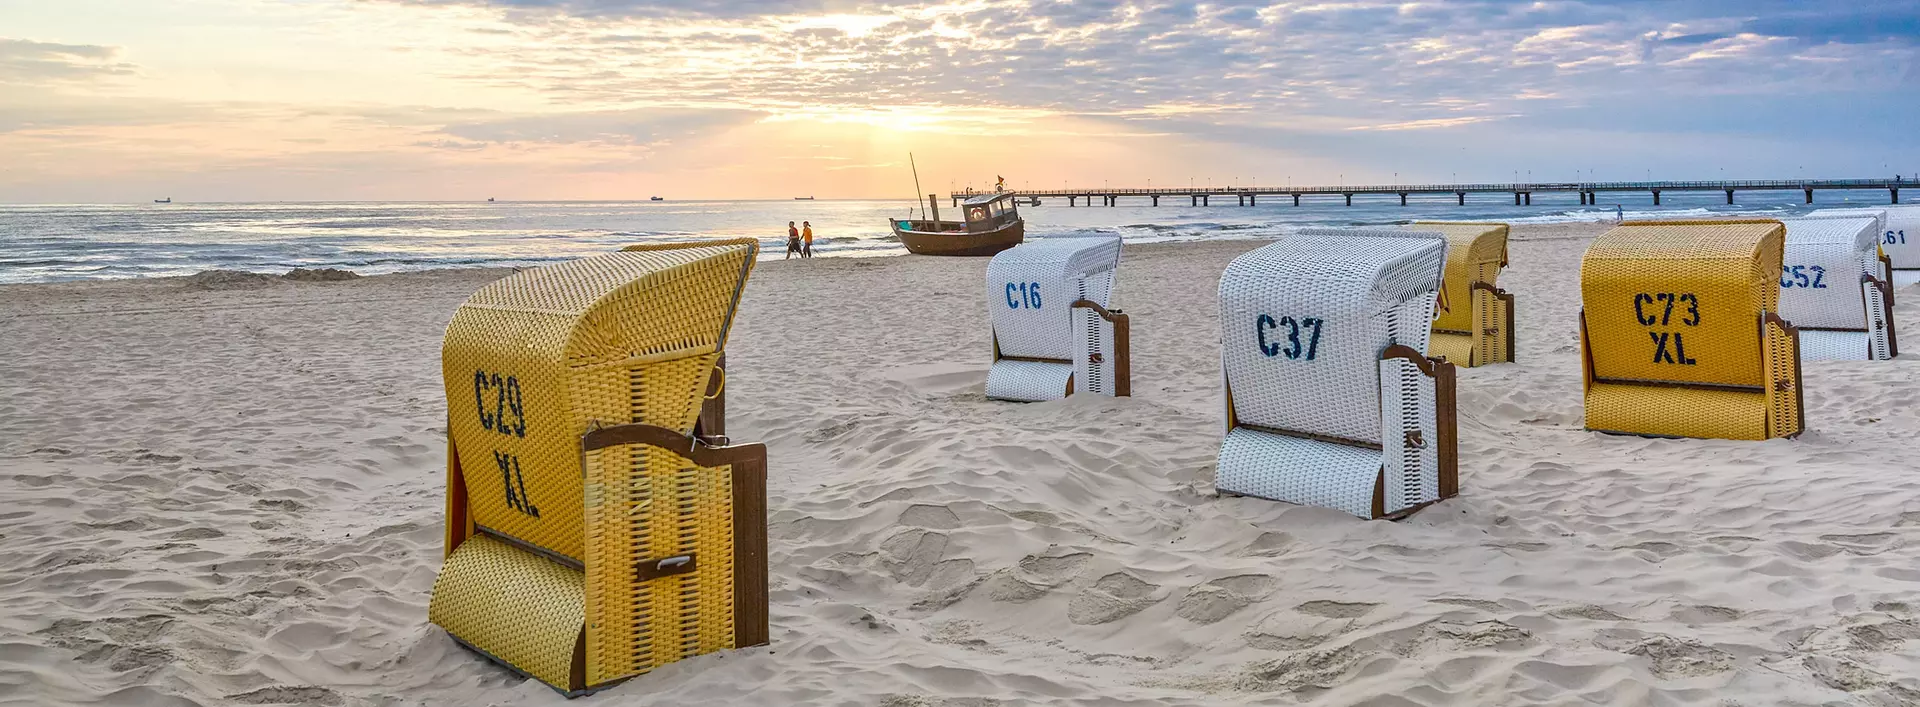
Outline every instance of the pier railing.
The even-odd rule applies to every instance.
[[[1745,190],[1802,190],[1811,204],[1814,190],[1859,189],[1888,190],[1897,204],[1901,187],[1914,186],[1915,181],[1904,178],[1887,179],[1795,179],[1749,180],[1583,182],[1523,182],[1489,183],[1301,186],[1285,185],[1246,185],[1125,188],[1102,187],[1010,190],[1006,192],[1024,198],[1068,198],[1071,204],[1084,197],[1090,206],[1096,196],[1111,206],[1122,196],[1150,196],[1156,205],[1160,197],[1190,197],[1205,205],[1209,196],[1236,196],[1242,204],[1254,203],[1253,196],[1294,196],[1297,203],[1299,197],[1309,195],[1344,195],[1351,204],[1352,195],[1389,194],[1404,197],[1411,194],[1456,194],[1464,201],[1465,194],[1478,193],[1510,193],[1530,204],[1533,192],[1577,192],[1583,195],[1581,203],[1593,203],[1593,193],[1602,192],[1641,191],[1654,193],[1656,204],[1662,191],[1725,191],[1730,204],[1733,192]],[[950,197],[956,201],[984,192],[968,191],[951,192]]]

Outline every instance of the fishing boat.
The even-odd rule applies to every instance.
[[[1024,237],[1024,222],[1018,214],[1016,197],[1009,193],[989,193],[970,197],[961,203],[965,221],[943,221],[939,219],[938,200],[929,194],[932,218],[926,220],[904,219],[891,221],[892,230],[909,252],[922,255],[959,256],[989,256],[1020,244]]]

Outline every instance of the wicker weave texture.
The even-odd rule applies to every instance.
[[[1475,284],[1497,288],[1497,278],[1507,261],[1507,241],[1510,228],[1506,223],[1417,222],[1405,227],[1409,230],[1442,233],[1449,242],[1446,273],[1443,278],[1441,306],[1433,325],[1437,335],[1469,332],[1464,349],[1457,341],[1438,342],[1427,353],[1467,367],[1511,361],[1512,334],[1508,326],[1507,302],[1484,288],[1474,288]]]
[[[1382,469],[1381,451],[1236,427],[1228,432],[1217,461],[1216,486],[1219,491],[1297,504],[1332,508],[1364,518],[1371,518],[1374,490]]]
[[[1406,229],[1423,232],[1439,232],[1446,237],[1448,244],[1447,266],[1443,279],[1443,301],[1450,304],[1435,317],[1434,328],[1475,332],[1480,325],[1471,306],[1462,306],[1472,302],[1471,287],[1476,282],[1497,286],[1497,278],[1507,259],[1507,241],[1509,229],[1507,224],[1489,223],[1414,222]]]
[[[1378,403],[1380,354],[1388,345],[1399,343],[1425,350],[1433,304],[1445,258],[1445,243],[1437,236],[1424,238],[1310,235],[1292,236],[1238,257],[1224,272],[1219,287],[1225,378],[1233,396],[1234,414],[1240,423],[1379,444],[1382,428]]]
[[[990,368],[985,388],[986,398],[1026,402],[1037,402],[1064,398],[1075,371],[1074,364],[1062,362],[1028,361],[1022,360],[1000,360]]]
[[[1083,296],[1105,307],[1109,305],[1113,284],[1112,276],[1120,259],[1120,238],[1110,237],[1037,238],[996,254],[987,266],[986,287],[994,334],[1002,356],[1073,360],[1076,343],[1069,305]]]
[[[708,243],[650,245],[518,273],[479,290],[456,314],[448,329],[442,356],[449,403],[449,432],[465,474],[460,494],[477,527],[584,565],[584,573],[522,549],[515,551],[575,574],[572,601],[578,614],[568,626],[552,625],[551,615],[526,610],[554,598],[526,593],[551,591],[550,587],[482,577],[498,589],[465,586],[480,575],[443,570],[434,595],[489,597],[436,613],[435,621],[466,642],[561,689],[567,682],[515,659],[556,632],[566,633],[569,653],[584,626],[588,685],[624,678],[675,659],[732,646],[732,518],[729,470],[700,468],[654,447],[610,448],[582,455],[581,436],[593,426],[644,423],[690,435],[758,248],[755,240],[741,239]],[[634,569],[644,561],[689,554],[697,557],[696,571],[641,582]],[[493,541],[483,533],[457,546],[455,558],[477,540]],[[470,634],[473,625],[508,628]]]
[[[1878,235],[1873,221],[1867,218],[1847,219],[1785,219],[1786,232],[1780,288],[1779,311],[1781,316],[1799,327],[1853,329],[1865,331],[1868,327],[1860,285],[1862,276],[1877,279],[1880,274],[1877,257]]]
[[[448,557],[435,581],[429,607],[429,621],[495,657],[550,685],[566,686],[584,615],[582,572],[484,535],[467,539]]]
[[[1891,304],[1886,293],[1873,282],[1863,282],[1860,286],[1867,316],[1868,326],[1867,336],[1871,360],[1884,360],[1893,358],[1898,354]]]
[[[1823,219],[1834,218],[1847,219],[1868,218],[1874,220],[1874,229],[1877,235],[1883,233],[1886,229],[1888,213],[1885,208],[1835,208],[1833,209],[1819,209],[1799,217],[1801,219]]]
[[[587,592],[587,682],[591,685],[642,673],[669,662],[733,647],[733,517],[731,468],[703,468],[656,446],[635,445],[602,449],[587,453],[589,552]],[[693,572],[641,581],[634,568],[680,556],[692,556],[697,569]]]
[[[1879,233],[1879,241],[1896,270],[1920,270],[1920,205],[1891,205],[1886,207],[1818,210],[1809,214],[1809,218],[1852,217],[1877,218],[1876,227]],[[1913,273],[1912,277],[1920,278],[1920,273]]]
[[[1122,246],[1117,236],[1061,237],[1034,239],[995,255],[988,268],[986,282],[997,357],[989,374],[986,393],[989,398],[1023,401],[1055,400],[1066,396],[1067,378],[1078,372],[1076,391],[1112,395],[1114,348],[1112,325],[1088,310],[1071,308],[1072,303],[1084,298],[1105,307],[1110,305]],[[1041,361],[1014,360],[1000,357],[1045,359]]]
[[[1074,362],[1075,376],[1075,392],[1114,396],[1117,391],[1117,351],[1115,326],[1090,308],[1080,307],[1072,311],[1072,325],[1076,341]],[[1111,280],[1112,273],[1097,277]]]
[[[1435,381],[1424,374],[1415,363],[1402,359],[1388,359],[1379,362],[1381,381],[1380,405],[1384,419],[1383,450],[1382,456],[1385,510],[1394,512],[1439,499],[1439,460]]]
[[[1768,396],[1755,392],[1596,383],[1587,390],[1585,401],[1586,427],[1595,430],[1645,435],[1742,440],[1761,440],[1769,437]]]
[[[1478,365],[1480,359],[1479,352],[1485,342],[1483,337],[1473,335],[1442,332],[1433,332],[1427,351],[1428,356],[1445,359],[1462,366]]]
[[[757,244],[749,239],[673,249],[612,253],[520,272],[482,288],[460,308],[449,325],[443,349],[443,369],[449,404],[449,429],[466,472],[468,498],[474,523],[579,561],[583,542],[578,440],[592,420],[612,424],[631,422],[631,370],[653,362],[703,356],[709,368],[682,367],[681,393],[649,423],[690,431],[713,359],[719,351]]]
[[[1875,355],[1874,342],[1868,332],[1807,330],[1799,330],[1801,359],[1806,360],[1869,360],[1885,357]]]
[[[1762,387],[1768,381],[1761,365],[1758,313],[1776,310],[1784,228],[1778,221],[1752,222],[1635,222],[1611,229],[1593,242],[1582,261],[1582,293],[1593,374],[1599,378]]]

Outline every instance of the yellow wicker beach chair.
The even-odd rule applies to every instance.
[[[442,355],[449,412],[447,556],[433,589],[428,618],[462,643],[571,697],[586,694],[685,657],[768,642],[765,513],[765,449],[763,445],[724,446],[719,361],[738,302],[759,247],[751,239],[645,246],[517,273],[480,289],[458,310],[448,327]]]
[[[1638,435],[1756,440],[1797,435],[1804,427],[1797,329],[1776,314],[1785,228],[1779,221],[1635,221],[1612,229],[1594,241],[1583,258],[1581,333],[1587,429]]]
[[[1427,354],[1467,367],[1515,361],[1514,296],[1496,286],[1496,279],[1507,262],[1508,224],[1494,223],[1414,222],[1409,230],[1441,232],[1448,240],[1447,266],[1443,283],[1442,309],[1435,320]]]

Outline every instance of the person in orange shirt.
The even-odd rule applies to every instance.
[[[809,222],[802,221],[802,235],[803,241],[802,252],[803,258],[812,258],[811,245],[813,241],[813,232]]]

